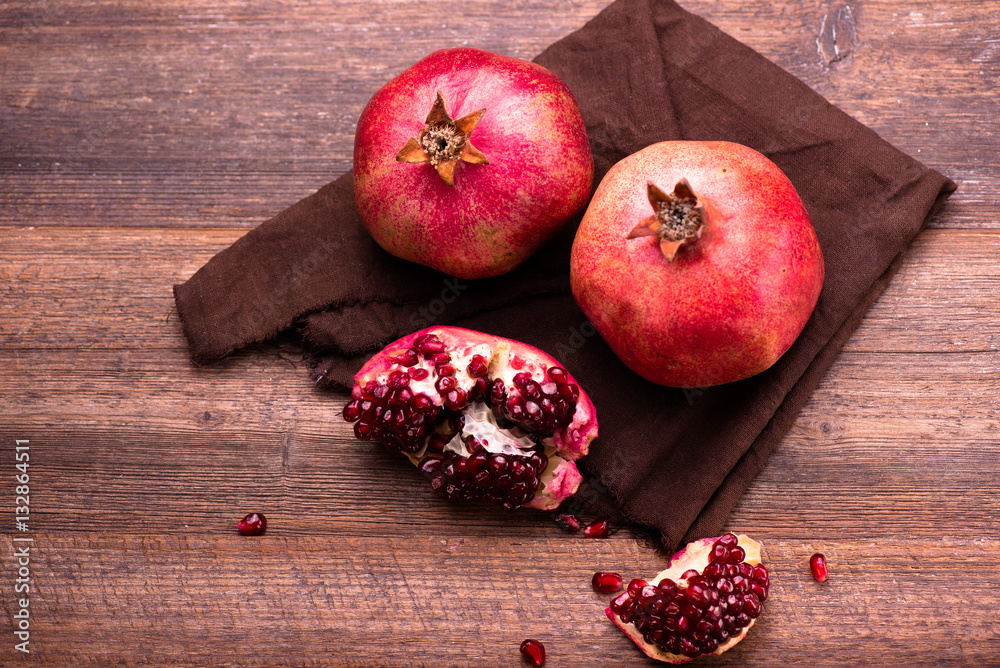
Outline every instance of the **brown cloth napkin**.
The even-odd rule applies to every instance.
[[[718,533],[737,501],[778,444],[809,395],[869,307],[885,287],[911,240],[956,187],[948,179],[906,156],[766,59],[669,0],[617,0],[581,29],[551,46],[535,59],[566,81],[580,104],[595,156],[597,181],[616,160],[662,139],[727,140],[751,146],[776,161],[796,186],[812,218],[824,252],[827,275],[818,307],[797,342],[770,370],[746,381],[702,390],[683,390],[653,386],[622,366],[579,311],[568,289],[568,260],[575,224],[518,270],[492,280],[462,281],[389,256],[370,240],[354,212],[350,173],[345,175],[248,233],[175,289],[177,308],[195,360],[201,363],[293,327],[316,357],[316,381],[342,389],[370,352],[401,335],[432,324],[455,324],[523,340],[551,352],[575,374],[596,404],[601,432],[581,466],[588,479],[573,504],[616,515],[637,530],[650,532],[668,552],[683,541]],[[340,419],[331,400],[331,420]]]

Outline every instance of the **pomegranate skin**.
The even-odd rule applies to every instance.
[[[789,180],[773,162],[749,147],[727,142],[671,141],[651,145],[614,165],[596,190],[574,240],[571,259],[571,287],[578,304],[607,343],[629,368],[653,383],[675,387],[706,387],[745,379],[771,367],[797,338],[816,305],[825,273],[820,246],[805,207]],[[682,246],[671,262],[665,258],[656,237],[626,238],[639,222],[652,214],[646,183],[668,191],[685,178],[705,210],[705,224],[700,237]]]
[[[472,48],[456,48],[433,52],[391,80],[373,96],[360,116],[355,139],[353,176],[356,207],[366,229],[382,248],[394,255],[466,280],[505,274],[526,260],[583,209],[592,188],[594,164],[580,110],[568,87],[550,71],[533,63]],[[457,163],[453,186],[446,184],[431,165],[396,162],[397,153],[422,130],[438,91],[444,96],[447,113],[455,119],[486,109],[468,140],[487,157],[489,164]]]

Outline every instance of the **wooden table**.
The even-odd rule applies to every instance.
[[[527,636],[547,644],[550,666],[637,665],[646,660],[603,616],[603,600],[588,584],[595,569],[654,575],[666,560],[623,530],[604,541],[563,534],[546,514],[449,507],[438,501],[405,461],[353,440],[338,416],[344,397],[314,389],[299,355],[264,344],[202,369],[191,365],[169,289],[254,226],[350,168],[354,123],[367,98],[391,76],[435,47],[468,44],[528,59],[599,12],[608,0],[260,2],[154,0],[6,0],[0,7],[0,487],[0,665],[64,666],[155,665],[523,665],[516,647]],[[682,0],[682,4],[772,59],[903,150],[957,180],[960,189],[923,234],[728,523],[764,541],[775,584],[764,616],[743,644],[707,665],[1000,665],[1000,539],[998,264],[1000,5],[992,1]],[[15,530],[17,441],[30,453],[30,516],[27,533]],[[266,536],[250,539],[235,533],[236,519],[255,509],[268,514]],[[30,655],[16,650],[21,596],[30,600]],[[827,554],[832,575],[822,586],[810,578],[806,561],[815,550]],[[30,593],[16,594],[18,551],[30,546]]]

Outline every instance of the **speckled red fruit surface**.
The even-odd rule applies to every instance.
[[[597,330],[626,365],[649,381],[672,387],[705,387],[744,379],[770,368],[797,338],[817,303],[824,276],[823,255],[806,209],[787,176],[765,156],[745,146],[727,142],[672,141],[654,144],[616,163],[597,188],[576,235],[571,256],[571,280],[574,297]],[[676,254],[669,260],[664,239],[647,228],[642,236],[634,236],[638,225],[655,213],[651,185],[668,194],[684,181],[696,200],[703,227],[668,250]]]
[[[358,214],[375,241],[390,253],[461,278],[472,279],[500,275],[516,267],[548,241],[585,205],[593,182],[593,159],[577,103],[564,83],[550,71],[533,63],[472,48],[456,48],[433,52],[391,80],[370,99],[358,122],[354,152],[354,189]],[[410,141],[422,135],[439,92],[448,121],[467,119],[468,139],[475,151],[449,166],[450,185]],[[413,149],[408,157],[397,158],[408,144]]]
[[[551,511],[576,492],[583,478],[573,462],[586,454],[599,429],[594,405],[572,375],[547,353],[525,343],[459,327],[433,327],[402,337],[372,357],[355,376],[351,399],[342,412],[358,439],[382,441],[390,451],[403,453],[418,467],[437,494],[452,502],[480,502],[512,509],[522,506]]]

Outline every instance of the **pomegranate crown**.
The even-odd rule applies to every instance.
[[[661,251],[668,261],[672,261],[680,247],[701,237],[706,220],[704,206],[692,189],[687,179],[681,179],[675,186],[672,193],[667,193],[650,181],[647,182],[647,196],[654,211],[652,215],[639,222],[626,238],[631,239],[650,236],[658,237]]]
[[[472,164],[489,164],[487,157],[472,145],[470,139],[472,132],[483,116],[485,109],[481,109],[455,120],[448,114],[444,97],[441,91],[437,91],[435,100],[425,121],[426,127],[420,130],[416,138],[410,138],[396,156],[396,161],[411,163],[430,163],[436,170],[441,179],[449,186],[454,186],[454,176],[457,163],[463,161]]]

